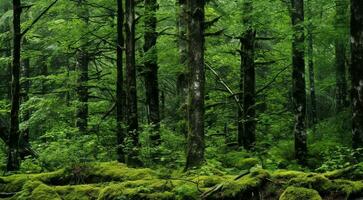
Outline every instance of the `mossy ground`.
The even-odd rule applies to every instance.
[[[322,174],[293,171],[278,171],[270,172],[258,167],[253,167],[247,171],[240,177],[230,174],[198,175],[198,171],[185,173],[169,173],[173,175],[166,175],[151,169],[144,168],[140,169],[129,168],[125,165],[114,162],[106,163],[92,163],[75,166],[53,172],[37,174],[18,174],[0,178],[0,198],[11,200],[45,200],[49,199],[60,200],[118,200],[122,199],[129,200],[169,200],[218,199],[271,199],[292,200],[297,199],[302,200],[307,199],[311,200],[328,199],[353,199],[363,196],[363,183],[361,179],[363,172],[361,164],[337,171]]]

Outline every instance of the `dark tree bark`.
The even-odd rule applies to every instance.
[[[157,25],[157,21],[156,14],[158,7],[157,0],[145,0],[144,3],[145,10],[144,17],[144,30],[145,28],[144,37],[144,45],[143,47],[145,55],[145,60],[144,64],[145,68],[145,74],[144,72],[145,80],[146,103],[148,114],[148,122],[154,127],[154,131],[150,138],[156,146],[160,143],[160,137],[159,133],[160,123],[160,115],[159,94],[158,75],[157,54],[157,50],[156,45],[158,34],[156,29]]]
[[[245,18],[244,16],[243,23],[246,29],[246,30],[240,40],[241,44],[241,73],[241,81],[244,81],[240,85],[242,93],[243,103],[243,113],[239,110],[239,116],[242,113],[242,118],[239,119],[239,123],[238,128],[243,130],[239,130],[239,138],[238,142],[240,146],[242,144],[245,149],[249,150],[254,147],[255,142],[256,138],[255,134],[256,130],[256,119],[255,121],[256,113],[255,105],[256,101],[256,89],[255,66],[254,62],[255,46],[255,32],[252,26],[252,14],[253,6],[251,0],[245,0],[243,7]]]
[[[81,45],[77,55],[77,67],[78,71],[77,88],[77,95],[79,103],[76,113],[76,126],[83,135],[87,132],[88,122],[88,87],[89,71],[88,67],[90,60],[86,45],[89,44],[85,36],[81,40]],[[88,10],[84,4],[83,6],[83,0],[79,0],[79,18],[83,19],[83,23],[87,25],[89,16]],[[86,30],[82,30],[83,33],[86,33]]]
[[[135,51],[135,0],[126,0],[126,86],[127,118],[127,126],[128,136],[133,146],[128,153],[126,161],[128,165],[133,166],[138,166],[142,164],[138,158],[138,150],[140,146],[139,140],[138,127],[138,114],[137,95],[136,74]]]
[[[189,94],[188,117],[189,128],[188,128],[187,151],[186,169],[201,165],[204,161],[204,150],[205,146],[204,137],[204,112],[205,114],[204,105],[205,80],[204,57],[204,10],[205,0],[187,0],[187,9],[189,14],[188,21],[188,45],[189,61],[188,65],[190,74],[189,77]]]
[[[310,4],[311,0],[308,1],[309,4],[307,9],[308,15],[308,19],[309,23],[307,28],[308,40],[308,46],[307,50],[308,58],[309,80],[310,96],[311,108],[311,112],[310,114],[311,118],[311,122],[313,126],[317,123],[317,106],[316,102],[315,83],[314,62],[314,55],[313,50],[314,52],[313,35],[313,25],[311,21],[313,15],[312,14],[311,6]]]
[[[10,128],[8,148],[7,171],[13,171],[18,170],[20,166],[19,147],[19,140],[20,136],[19,129],[19,118],[20,96],[20,70],[21,66],[20,62],[21,54],[21,30],[20,21],[22,9],[20,0],[13,0],[13,52],[12,75],[12,90],[11,107]]]
[[[124,17],[123,8],[123,0],[117,0],[117,71],[116,94],[116,110],[117,132],[117,153],[119,162],[125,162],[125,155],[123,146],[126,137],[124,128],[125,122],[125,94],[123,84],[124,84],[123,75],[123,49],[124,45],[123,28]]]
[[[335,41],[335,46],[336,68],[336,94],[337,112],[342,111],[348,104],[347,98],[348,90],[347,82],[346,77],[346,51],[347,31],[348,27],[347,26],[348,21],[347,18],[347,10],[348,6],[346,0],[335,0],[336,4],[336,22],[335,27],[338,34]]]
[[[351,89],[352,111],[353,116],[352,120],[353,148],[363,148],[363,1],[359,0],[351,0],[351,57],[352,61],[351,66],[352,91]]]
[[[25,81],[23,83],[23,87],[22,102],[24,103],[28,101],[29,100],[30,82],[29,80],[30,76],[30,58],[28,57],[23,60],[23,76],[25,79]],[[21,140],[25,143],[29,144],[29,128],[27,128],[22,132],[21,136]],[[30,119],[30,115],[29,111],[24,111],[22,114],[22,121],[27,121]],[[25,37],[24,36],[23,42],[23,46],[27,45],[27,41]]]
[[[292,6],[291,14],[293,30],[292,53],[292,62],[293,67],[292,78],[293,85],[292,90],[293,105],[295,117],[295,126],[294,130],[295,142],[295,154],[296,158],[300,164],[306,164],[307,148],[306,118],[306,95],[305,72],[305,64],[304,55],[305,45],[304,22],[304,0],[291,0]]]

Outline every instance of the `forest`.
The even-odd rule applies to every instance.
[[[0,199],[9,200],[325,200],[360,200],[363,196],[363,0],[11,0],[0,0]]]

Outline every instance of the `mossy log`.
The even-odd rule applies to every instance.
[[[321,174],[282,170],[271,172],[257,167],[241,172],[240,176],[221,174],[197,176],[198,172],[194,173],[170,173],[167,177],[154,170],[145,168],[141,169],[129,168],[125,165],[114,162],[108,163],[90,163],[59,170],[54,172],[35,174],[18,174],[0,178],[0,198],[10,200],[43,200],[47,199],[64,200],[112,200],[116,199],[135,200],[192,200],[196,199],[219,200],[250,200],[271,199],[292,200],[297,199],[301,200],[308,199],[316,200],[323,199],[355,199],[363,196],[363,183],[359,177],[363,174],[361,164],[344,169]]]

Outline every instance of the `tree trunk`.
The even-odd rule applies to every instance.
[[[317,107],[316,102],[315,83],[314,63],[314,57],[313,50],[314,52],[313,45],[313,25],[311,21],[313,14],[312,16],[311,6],[310,4],[311,0],[308,1],[309,4],[307,9],[308,11],[308,21],[309,23],[307,28],[308,40],[308,46],[307,50],[308,58],[309,80],[310,95],[311,107],[311,114],[310,112],[311,120],[311,124],[314,126],[317,122]]]
[[[117,0],[117,71],[116,94],[116,110],[117,132],[117,154],[119,162],[125,162],[125,157],[123,145],[126,137],[124,128],[125,122],[125,94],[123,86],[123,49],[124,45],[123,30],[124,15],[123,10],[123,0]]]
[[[87,134],[88,120],[88,82],[89,77],[88,70],[89,61],[90,59],[87,50],[88,41],[87,41],[86,37],[81,37],[81,45],[77,57],[78,78],[77,81],[77,94],[79,103],[76,116],[77,117],[76,126],[82,134]],[[80,11],[79,13],[79,17],[84,20],[83,22],[87,27],[89,15],[88,10],[84,4],[82,6],[83,0],[79,1],[79,7]],[[81,30],[85,35],[86,30]]]
[[[336,90],[337,112],[342,111],[346,107],[348,103],[347,98],[348,89],[346,77],[346,53],[347,29],[348,29],[346,24],[348,23],[347,18],[347,6],[346,0],[335,0],[336,4],[336,22],[335,26],[337,33],[335,44],[336,68]]]
[[[307,148],[306,118],[306,96],[305,73],[305,67],[304,52],[305,48],[304,19],[304,0],[291,0],[292,6],[292,22],[293,30],[292,53],[292,62],[293,67],[292,78],[293,85],[292,90],[293,105],[295,117],[295,126],[294,130],[295,142],[295,154],[296,158],[300,164],[306,164]]]
[[[189,63],[188,63],[190,75],[189,86],[189,94],[188,117],[189,129],[188,127],[187,151],[186,169],[201,165],[204,160],[204,150],[205,146],[204,139],[204,112],[205,114],[204,105],[205,80],[204,57],[204,7],[205,3],[204,0],[187,0],[187,8],[189,12],[188,25],[188,43]]]
[[[353,148],[363,148],[363,1],[359,0],[351,0],[351,57],[352,61],[351,66],[352,90],[352,96],[351,94],[352,102],[352,111],[353,115],[352,120]]]
[[[243,87],[243,110],[244,108],[243,119],[242,123],[243,130],[242,143],[244,148],[248,150],[254,147],[256,138],[255,134],[256,130],[256,111],[255,107],[256,99],[255,93],[256,88],[255,67],[254,61],[255,47],[255,32],[252,26],[252,12],[253,6],[251,0],[245,0],[243,9],[245,16],[243,20],[243,23],[246,29],[245,33],[241,39],[241,73],[243,69],[243,84],[241,84]]]
[[[21,51],[21,30],[20,21],[22,9],[20,0],[13,0],[13,45],[13,52],[12,75],[12,89],[11,108],[10,129],[8,146],[8,150],[7,171],[13,171],[18,170],[20,166],[19,147],[19,118],[20,96],[20,71],[21,63],[20,65]]]
[[[150,137],[151,141],[157,146],[160,142],[160,137],[159,133],[160,123],[160,117],[159,94],[158,78],[157,51],[156,45],[158,34],[156,29],[157,25],[157,21],[156,14],[158,7],[157,0],[145,0],[144,3],[145,10],[144,17],[145,17],[144,24],[144,30],[145,28],[144,37],[144,44],[145,62],[144,61],[145,71],[144,75],[145,77],[146,103],[147,108],[148,112],[148,122],[153,126],[154,130],[153,134]]]
[[[128,153],[126,163],[131,166],[137,166],[142,164],[138,158],[138,150],[140,146],[139,140],[138,127],[138,114],[137,97],[136,74],[135,51],[135,0],[126,0],[126,89],[127,115],[127,124],[128,136],[131,142],[132,146],[131,150]]]
[[[24,59],[23,64],[23,76],[26,80],[23,83],[23,87],[22,102],[24,103],[28,101],[29,99],[30,81],[29,82],[30,74],[30,58],[28,57]],[[21,136],[21,140],[25,143],[29,144],[29,128],[27,128],[22,132]],[[29,111],[24,111],[22,114],[22,121],[27,121],[30,119],[30,115]],[[27,41],[25,37],[24,36],[23,42],[23,46],[27,45]]]

